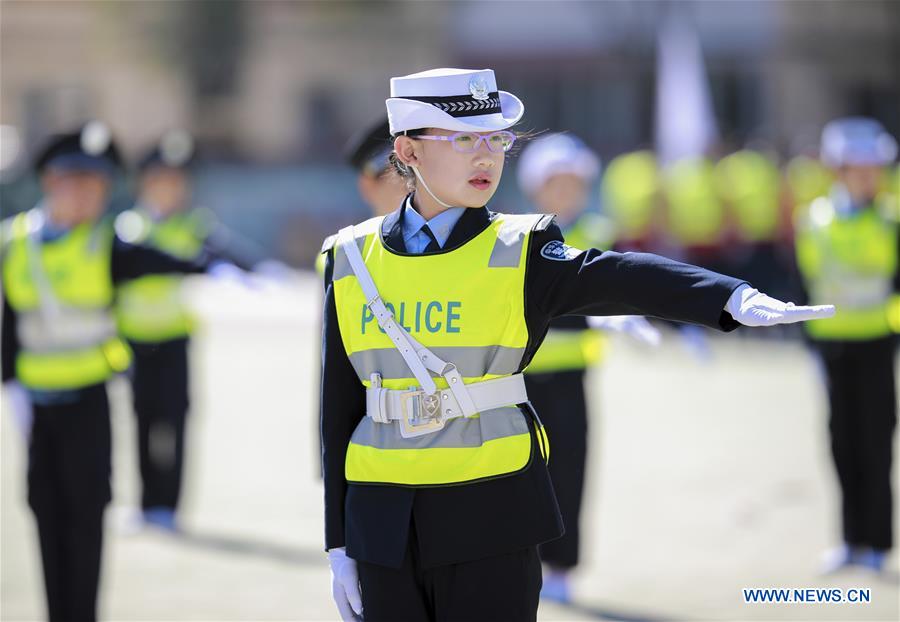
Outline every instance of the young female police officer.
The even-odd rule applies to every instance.
[[[395,212],[343,230],[324,247],[327,257],[322,399],[322,422],[327,544],[333,577],[333,594],[343,619],[378,620],[534,620],[542,576],[536,545],[560,537],[563,528],[546,465],[549,449],[539,419],[530,406],[521,373],[540,344],[551,320],[562,315],[647,314],[731,331],[739,324],[762,325],[799,321],[834,311],[829,308],[802,308],[771,299],[738,280],[652,255],[579,250],[565,244],[552,216],[494,214],[485,207],[500,181],[505,155],[517,138],[508,130],[522,118],[523,104],[515,95],[498,90],[492,70],[438,69],[391,79],[391,98],[386,102],[394,144],[393,161],[414,189]]]

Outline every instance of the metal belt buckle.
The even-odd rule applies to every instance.
[[[411,438],[434,432],[443,428],[445,424],[442,415],[440,394],[427,395],[423,389],[413,389],[401,394],[400,399],[401,411],[403,416],[400,420],[400,428],[401,436],[405,438]]]

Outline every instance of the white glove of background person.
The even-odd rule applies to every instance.
[[[14,423],[26,440],[30,437],[33,420],[33,414],[31,402],[26,389],[17,380],[9,380],[2,385],[4,399],[9,406]]]
[[[254,265],[253,270],[254,274],[261,276],[272,282],[281,284],[290,282],[296,275],[296,271],[286,264],[280,261],[272,259],[266,259]]]
[[[209,266],[206,273],[209,277],[219,282],[240,285],[238,286],[253,288],[254,285],[248,277],[248,273],[229,262],[225,261],[216,261]]]
[[[830,318],[835,314],[835,307],[831,305],[805,306],[796,306],[792,303],[786,303],[766,295],[745,284],[734,291],[724,308],[738,322],[747,326],[755,327],[794,323],[809,320]]]
[[[661,332],[655,327],[643,316],[627,315],[619,316],[591,316],[587,317],[588,324],[592,329],[609,330],[622,333],[646,345],[657,347],[661,341]]]
[[[347,557],[345,547],[341,547],[328,550],[328,557],[331,568],[332,582],[332,595],[343,621],[348,622],[357,622],[362,619],[362,605],[356,563],[353,559]]]

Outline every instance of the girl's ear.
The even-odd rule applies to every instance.
[[[418,146],[416,141],[407,136],[398,136],[394,141],[394,149],[400,162],[405,165],[418,165],[419,162],[417,154],[417,150]]]

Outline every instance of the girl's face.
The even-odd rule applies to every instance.
[[[402,163],[416,166],[430,189],[440,200],[451,205],[472,208],[481,207],[488,203],[497,189],[505,161],[505,152],[491,152],[484,140],[475,152],[465,153],[457,151],[449,141],[418,140],[414,137],[399,136],[395,141],[395,149]],[[433,128],[425,134],[447,136],[456,132]],[[426,200],[427,193],[417,191],[417,199]],[[489,131],[479,135],[489,135]]]

